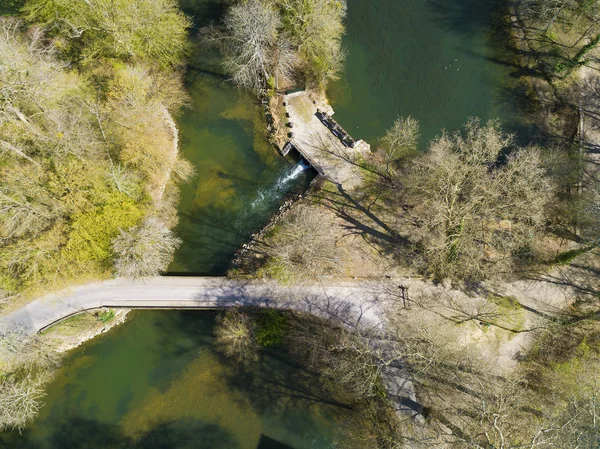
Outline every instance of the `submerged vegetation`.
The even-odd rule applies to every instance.
[[[367,256],[385,264],[374,285],[363,283],[375,300],[393,299],[380,324],[367,330],[338,316],[336,322],[280,310],[231,309],[221,314],[213,336],[217,350],[243,367],[256,363],[264,352],[287,351],[302,368],[318,374],[337,403],[360,412],[372,425],[361,438],[380,447],[539,448],[596,447],[598,440],[600,341],[598,327],[598,247],[600,240],[600,190],[597,173],[597,128],[587,134],[581,129],[591,116],[597,127],[596,79],[582,71],[598,58],[600,3],[594,0],[526,1],[518,3],[508,24],[530,59],[521,61],[541,119],[535,145],[522,146],[494,120],[484,123],[473,117],[460,130],[440,132],[423,154],[418,151],[419,121],[401,116],[381,139],[375,152],[358,160],[340,155],[362,169],[363,185],[351,191],[328,183],[285,216],[284,220],[253,248],[252,274],[287,284],[342,274],[364,276]],[[22,292],[88,276],[152,276],[164,271],[181,241],[170,231],[175,222],[176,183],[190,177],[193,169],[176,155],[177,132],[171,118],[187,100],[180,78],[188,48],[186,36],[190,23],[171,0],[97,2],[80,0],[27,0],[20,18],[0,18],[0,178],[0,291],[5,299]],[[343,62],[345,0],[246,0],[229,2],[221,23],[202,29],[201,37],[221,50],[224,69],[236,85],[259,96],[302,85],[321,91],[339,72]],[[44,386],[58,362],[38,338],[24,339],[17,328],[0,333],[0,429],[20,428],[38,412]],[[569,293],[560,298],[524,298],[506,292],[525,274],[533,289],[559,284]],[[417,295],[386,274],[390,272],[414,284],[413,274],[422,277]],[[343,265],[353,247],[343,245],[349,238],[363,243],[351,267]],[[398,420],[389,400],[396,401],[413,420]],[[103,323],[113,320],[114,312],[106,311],[93,318]],[[390,397],[389,378],[401,385]],[[456,290],[437,285],[450,281]]]

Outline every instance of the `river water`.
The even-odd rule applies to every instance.
[[[347,35],[344,41],[348,52],[345,68],[340,80],[331,85],[328,93],[336,112],[336,119],[355,137],[376,143],[398,116],[412,116],[420,121],[422,135],[421,146],[424,150],[428,142],[444,129],[452,131],[460,127],[470,117],[478,117],[484,121],[500,117],[506,129],[524,134],[528,133],[519,119],[517,100],[515,92],[517,82],[511,74],[510,57],[502,47],[505,37],[498,29],[498,12],[504,0],[348,0]]]
[[[144,449],[219,448],[236,449],[365,447],[352,439],[350,430],[361,430],[352,412],[324,397],[317,378],[289,362],[283,354],[267,353],[256,366],[240,371],[221,358],[212,347],[213,314],[185,312],[136,312],[127,324],[71,352],[50,388],[46,406],[38,418],[21,436],[17,432],[0,434],[0,448],[21,449]],[[461,0],[349,0],[346,45],[349,52],[344,76],[328,89],[340,123],[356,137],[375,142],[399,115],[413,114],[422,124],[422,147],[443,128],[456,129],[470,116],[503,117],[509,128],[515,128],[514,102],[508,95],[510,80],[507,67],[494,63],[493,35],[488,24],[492,1]],[[260,108],[251,97],[233,88],[221,74],[218,57],[210,51],[195,49],[186,81],[192,102],[178,119],[183,154],[196,165],[197,177],[182,189],[177,231],[184,242],[169,270],[173,273],[223,275],[234,252],[249,235],[262,226],[286,194],[303,190],[312,177],[292,160],[285,160],[266,144]],[[200,26],[218,18],[222,8],[217,0],[185,0],[182,4]]]

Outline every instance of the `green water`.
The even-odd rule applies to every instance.
[[[126,325],[73,351],[48,391],[47,403],[36,422],[20,434],[16,433],[0,434],[0,448],[23,449],[284,449],[322,449],[335,447],[362,448],[361,443],[353,444],[347,430],[353,426],[350,411],[332,401],[320,388],[318,379],[289,362],[281,353],[267,353],[258,364],[240,372],[214,351],[211,345],[213,321],[213,314],[209,312],[161,312],[136,312]],[[334,446],[334,441],[350,443]]]
[[[338,121],[355,137],[374,142],[383,135],[397,117],[411,115],[421,122],[422,147],[443,129],[453,130],[459,127],[472,115],[483,119],[500,118],[510,130],[516,129],[512,120],[516,108],[511,90],[514,80],[509,76],[510,68],[496,62],[500,37],[495,32],[499,0],[348,0],[347,34],[344,40],[348,53],[345,69],[340,80],[330,86],[329,93]]]
[[[349,410],[331,403],[315,377],[290,363],[282,354],[268,353],[257,366],[241,372],[225,362],[211,347],[213,316],[209,313],[175,312],[139,312],[125,325],[71,353],[50,389],[46,404],[38,420],[23,433],[0,433],[0,449],[147,449],[188,448],[235,449],[365,447],[349,438],[348,429],[360,429]],[[457,0],[349,0],[348,31],[345,41],[349,54],[343,78],[331,86],[330,93],[339,122],[357,137],[375,142],[399,115],[412,115],[422,121],[423,145],[443,128],[456,129],[470,116],[501,117],[510,129],[517,129],[508,68],[495,63],[494,35],[488,25],[495,1]],[[173,273],[223,274],[234,252],[250,233],[261,227],[286,194],[303,188],[310,179],[309,173],[282,183],[296,162],[283,159],[265,143],[264,125],[259,107],[252,98],[234,89],[222,76],[217,55],[196,47],[191,60],[186,82],[192,100],[190,107],[178,118],[183,154],[196,165],[197,177],[182,189],[177,231],[184,242],[169,270]],[[188,0],[181,3],[199,26],[219,17],[223,10],[217,0]]]
[[[289,177],[297,161],[282,158],[275,149],[267,144],[264,116],[255,98],[234,88],[222,73],[219,58],[214,52],[196,45],[190,61],[186,81],[186,87],[191,97],[191,104],[177,120],[181,138],[181,152],[196,168],[196,177],[181,188],[181,199],[178,210],[179,223],[175,230],[184,243],[175,255],[174,261],[168,269],[171,274],[221,275],[225,273],[236,250],[266,223],[270,215],[276,211],[285,196],[304,190],[314,175],[308,171],[292,179]],[[200,23],[218,19],[221,11],[217,2],[205,0],[183,2],[184,10]]]

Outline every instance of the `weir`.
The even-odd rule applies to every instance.
[[[370,145],[362,140],[355,141],[348,133],[330,117],[335,113],[324,96],[314,92],[302,91],[288,94],[284,96],[284,105],[288,119],[287,125],[289,129],[288,140],[282,151],[285,156],[291,151],[295,150],[323,177],[337,185],[342,185],[346,188],[351,189],[357,186],[361,181],[359,162],[366,154],[370,153]]]
[[[251,207],[254,209],[258,207],[266,202],[270,202],[271,200],[280,199],[285,196],[286,192],[288,192],[290,183],[300,177],[307,170],[311,169],[311,165],[302,158],[298,163],[289,170],[282,174],[271,187],[267,189],[259,190],[257,198],[251,202]]]

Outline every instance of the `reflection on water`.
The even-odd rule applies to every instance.
[[[328,396],[321,387],[317,377],[295,365],[282,354],[269,352],[255,365],[246,370],[238,370],[214,351],[211,345],[213,320],[212,312],[155,312],[136,312],[127,325],[86,345],[71,355],[50,389],[47,404],[36,423],[22,433],[0,434],[0,448],[23,449],[246,449],[268,448],[323,449],[335,447],[362,448],[362,443],[353,444],[347,429],[357,426],[351,411]]]
[[[367,2],[363,0],[348,0],[347,36],[343,39],[349,53],[342,79],[328,89],[338,120],[355,138],[362,138],[374,142],[385,133],[398,115],[404,116],[411,115],[420,121],[422,134],[421,147],[443,129],[453,130],[465,123],[468,117],[477,116],[483,119],[500,118],[507,121],[514,117],[515,101],[508,93],[514,80],[509,77],[509,68],[495,60],[497,38],[494,34],[499,0],[380,0]],[[508,123],[511,130],[513,123]]]
[[[291,160],[284,159],[267,143],[266,128],[260,108],[254,98],[232,87],[220,73],[219,58],[212,52],[196,48],[187,77],[187,87],[192,99],[191,105],[178,120],[181,137],[182,154],[193,163],[197,171],[196,178],[182,188],[179,209],[179,223],[175,230],[183,242],[168,270],[172,273],[223,275],[234,253],[251,234],[261,228],[279,206],[286,195],[304,190],[314,175]]]

